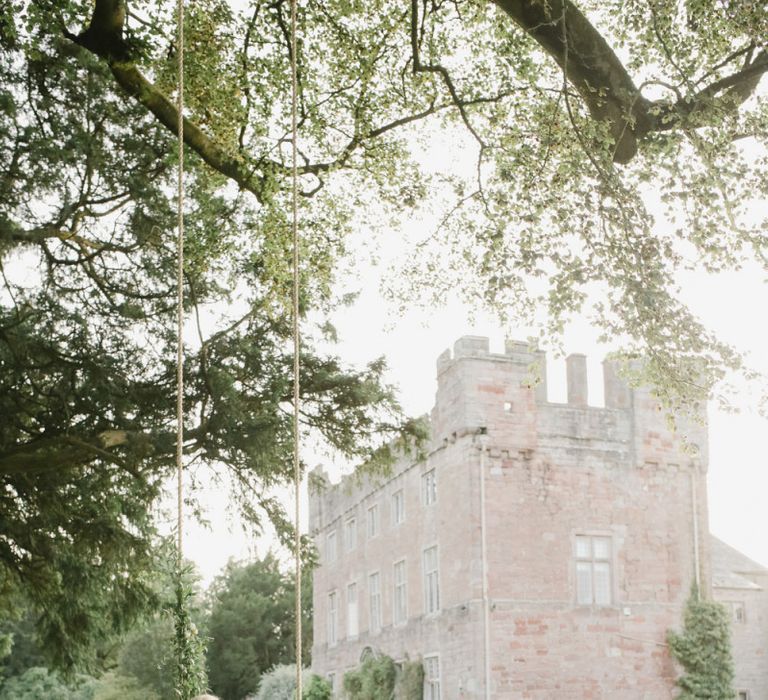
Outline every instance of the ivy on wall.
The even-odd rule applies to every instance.
[[[356,669],[345,673],[343,686],[349,700],[422,700],[424,671],[421,662],[406,660],[398,665],[390,657],[383,655],[376,657],[369,657]]]
[[[717,602],[702,599],[694,584],[684,612],[682,632],[668,631],[668,641],[672,654],[685,671],[676,683],[682,690],[677,700],[724,700],[734,698],[736,693],[733,687],[734,671],[730,638],[730,622],[726,608]]]

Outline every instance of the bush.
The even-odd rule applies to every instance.
[[[43,667],[31,667],[20,675],[7,679],[2,685],[0,692],[0,700],[92,700],[94,693],[94,679],[81,675],[70,684],[63,681],[58,674]]]
[[[304,690],[302,700],[331,700],[332,696],[332,689],[330,683],[326,680],[315,674],[313,674],[310,679]]]
[[[673,655],[684,669],[684,675],[677,680],[677,685],[683,690],[677,700],[725,700],[735,697],[735,692],[732,686],[734,674],[731,650],[729,617],[724,607],[717,602],[699,599],[698,591],[694,585],[685,609],[683,631],[679,634],[672,631],[668,631],[668,642]]]
[[[395,700],[422,700],[423,696],[424,676],[424,669],[421,661],[410,661],[406,660],[398,674],[394,694]]]
[[[124,676],[113,673],[108,673],[96,682],[93,700],[160,700],[160,696],[151,689],[143,685],[135,678],[131,676]]]
[[[359,669],[347,673],[344,677],[344,689],[351,700],[392,700],[395,696],[395,685],[397,677],[397,668],[393,660],[387,656],[382,656],[378,658],[369,658],[365,660]]]
[[[296,685],[296,674],[295,665],[289,664],[275,666],[261,677],[257,694],[255,700],[294,700]],[[302,685],[307,689],[311,683],[311,675],[309,669],[304,669],[302,673]],[[305,699],[307,693],[303,693]]]

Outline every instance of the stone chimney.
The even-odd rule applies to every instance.
[[[587,369],[586,362],[586,356],[582,354],[571,354],[566,359],[567,387],[567,398],[568,404],[578,406],[586,407],[588,403]]]
[[[631,403],[631,391],[627,383],[623,378],[619,376],[618,370],[620,365],[617,361],[606,359],[603,363],[604,391],[605,407],[615,409],[626,409],[630,407]]]

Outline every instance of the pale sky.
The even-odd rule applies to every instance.
[[[380,356],[385,356],[389,367],[387,380],[398,386],[401,403],[409,415],[422,415],[431,409],[436,389],[435,362],[438,355],[461,335],[482,335],[490,338],[492,352],[502,352],[505,332],[496,320],[479,312],[473,323],[468,320],[469,310],[456,301],[436,310],[415,307],[402,317],[380,295],[379,283],[386,270],[361,263],[355,279],[347,280],[347,287],[363,290],[353,307],[338,311],[332,319],[339,332],[340,343],[334,350],[346,361],[359,367]],[[712,404],[709,410],[710,463],[708,476],[710,531],[758,562],[768,565],[768,508],[765,503],[768,492],[768,421],[755,413],[760,386],[741,387],[741,413],[728,415]],[[685,299],[705,324],[746,354],[751,367],[768,376],[768,343],[764,318],[768,303],[768,289],[763,273],[756,266],[737,273],[714,275],[688,272],[682,281]],[[188,554],[199,563],[205,581],[209,581],[230,557],[247,558],[252,551],[261,554],[275,545],[270,537],[251,542],[237,530],[237,518],[222,495],[211,492],[205,496],[211,507],[211,531],[189,524]],[[580,352],[588,356],[590,405],[602,405],[601,361],[608,350],[595,342],[596,331],[583,322],[568,329],[565,338],[565,353]],[[548,357],[549,401],[566,401],[564,360]],[[385,262],[397,262],[398,237],[393,237],[391,254],[384,253]],[[334,479],[341,475],[342,467],[325,463],[325,467]],[[511,332],[509,336],[525,339],[526,332]],[[305,453],[305,458],[313,467],[318,462]],[[306,517],[306,492],[301,503]]]
[[[449,300],[439,309],[414,306],[403,316],[381,294],[382,285],[397,276],[398,267],[410,259],[413,244],[434,230],[444,211],[423,211],[393,230],[381,229],[382,217],[368,212],[350,245],[355,260],[338,274],[345,291],[361,292],[353,306],[337,311],[331,319],[339,332],[339,345],[328,349],[353,365],[362,366],[383,354],[389,366],[387,380],[399,388],[399,397],[406,414],[417,416],[428,412],[433,404],[436,388],[435,363],[437,356],[463,334],[489,336],[492,351],[502,351],[505,336],[525,340],[533,329],[505,329],[487,313],[465,307],[457,300]],[[757,415],[757,398],[768,389],[768,379],[761,385],[739,385],[735,401],[742,412],[735,414],[724,413],[711,403],[709,410],[710,465],[708,474],[710,531],[758,562],[768,565],[768,459],[768,420]],[[768,334],[765,321],[768,304],[767,276],[756,264],[732,273],[715,275],[688,271],[678,277],[683,300],[709,329],[744,353],[750,367],[768,378]],[[209,490],[204,497],[209,506],[210,530],[189,522],[188,555],[198,563],[206,583],[232,558],[246,558],[253,553],[261,555],[276,544],[269,535],[254,543],[239,531],[237,517],[224,494]],[[413,143],[424,171],[435,173],[475,173],[475,143],[466,133],[432,129],[428,142]],[[580,352],[588,357],[590,405],[602,405],[602,359],[611,348],[601,347],[595,342],[599,332],[582,320],[566,330],[564,353]],[[547,370],[549,401],[566,401],[564,360],[549,357]],[[342,473],[340,465],[322,464],[334,479]],[[320,461],[306,450],[301,454],[312,468]],[[306,490],[304,486],[301,507],[306,518]],[[365,227],[378,225],[378,237],[368,232]],[[290,491],[285,491],[285,503],[291,503]],[[651,192],[649,208],[658,196]]]

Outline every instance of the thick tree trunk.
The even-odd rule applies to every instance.
[[[614,142],[614,161],[624,164],[633,158],[637,150],[638,134],[646,133],[650,124],[648,117],[649,101],[643,97],[621,62],[602,36],[574,4],[566,0],[495,0],[496,4],[534,39],[561,67],[570,84],[580,93],[595,120],[608,123]]]

